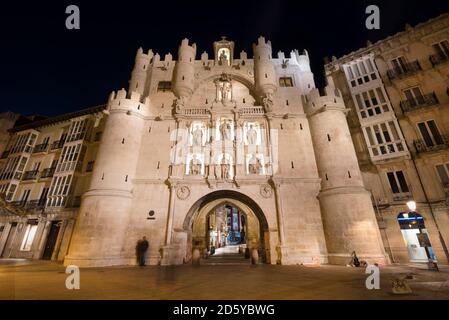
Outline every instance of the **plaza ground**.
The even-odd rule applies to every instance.
[[[66,290],[65,285],[66,276],[64,266],[58,263],[42,261],[12,260],[0,260],[0,299],[449,299],[449,267],[442,267],[440,272],[428,271],[424,265],[390,266],[381,268],[381,290],[366,290],[364,269],[336,266],[307,267],[303,266],[252,265],[239,263],[227,265],[206,265],[194,266],[190,265],[165,267],[155,266],[139,267],[135,266],[81,269],[80,290]],[[407,281],[413,290],[413,294],[405,295],[395,295],[391,293],[391,280],[395,277],[404,277],[408,274],[414,278]]]

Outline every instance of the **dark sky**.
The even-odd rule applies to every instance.
[[[294,49],[307,49],[311,57],[313,70],[318,84],[322,84],[323,58],[329,55],[341,56],[365,45],[367,40],[375,41],[402,30],[407,22],[413,25],[449,11],[449,1],[445,0],[335,1],[304,0],[288,1],[231,1],[227,0],[199,1],[192,0],[124,1],[60,1],[54,4],[42,1],[16,1],[12,4],[2,3],[0,9],[0,93],[1,97],[0,110],[9,110],[24,114],[55,115],[105,103],[110,92],[127,86],[136,50],[141,46],[146,50],[151,48],[162,56],[169,51],[176,57],[178,44],[182,38],[187,37],[197,43],[197,59],[205,49],[212,57],[212,42],[224,35],[235,42],[237,55],[243,49],[252,57],[251,44],[261,35],[272,41],[273,53],[281,50],[287,53]],[[378,32],[365,29],[365,8],[370,4],[379,5],[381,14],[381,28]],[[79,5],[81,13],[81,30],[67,30],[65,26],[65,7],[71,4]]]

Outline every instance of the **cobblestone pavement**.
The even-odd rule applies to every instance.
[[[134,266],[82,269],[80,275],[80,290],[66,290],[65,285],[66,275],[64,266],[55,262],[14,260],[0,260],[0,299],[449,299],[449,267],[442,267],[439,272],[429,271],[423,266],[402,266],[395,265],[381,268],[381,290],[366,290],[365,283],[366,275],[364,269],[334,266],[307,267],[303,266],[249,265],[216,265],[160,267],[156,266],[138,267]],[[408,282],[414,293],[407,295],[395,295],[391,293],[391,280],[395,277],[405,277],[408,273],[412,278]]]

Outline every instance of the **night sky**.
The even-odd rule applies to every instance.
[[[191,0],[171,1],[85,1],[73,0],[54,3],[16,1],[12,4],[2,3],[0,7],[0,39],[1,43],[0,76],[1,111],[8,110],[26,115],[35,114],[51,116],[105,103],[110,92],[127,86],[137,48],[152,49],[160,54],[162,59],[166,53],[171,52],[176,60],[178,44],[185,36],[197,44],[197,60],[204,50],[212,57],[212,43],[224,35],[235,42],[236,59],[242,49],[252,58],[251,46],[261,34],[272,42],[274,56],[280,49],[287,54],[293,49],[308,49],[312,62],[312,68],[319,86],[323,84],[323,57],[334,55],[338,57],[364,46],[368,39],[373,42],[403,30],[406,23],[414,25],[449,11],[449,0],[341,1],[298,0],[294,1],[197,1]],[[379,5],[381,14],[381,29],[374,31],[365,29],[365,8],[370,4]],[[81,30],[66,30],[65,25],[66,16],[65,9],[70,4],[78,4],[81,14]]]

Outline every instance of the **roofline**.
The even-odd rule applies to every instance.
[[[406,30],[398,32],[365,47],[357,49],[357,50],[347,54],[335,60],[325,64],[325,69],[329,68],[337,64],[345,63],[347,59],[350,59],[365,52],[370,53],[369,51],[377,47],[386,42],[404,35],[411,32],[411,30]],[[424,22],[419,23],[411,29],[414,30],[424,27],[435,22],[449,18],[449,13],[444,13],[434,18],[432,18]]]
[[[107,108],[107,104],[104,104],[92,107],[69,113],[64,114],[33,122],[9,129],[8,132],[13,133],[26,130],[44,126],[59,122],[65,121],[70,119],[84,115],[89,114],[100,112]]]

